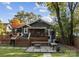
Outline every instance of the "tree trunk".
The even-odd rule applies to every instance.
[[[62,43],[64,44],[65,43],[64,39],[65,41],[65,37],[63,27],[61,21],[60,14],[59,10],[56,11],[58,22],[60,28],[60,32],[62,37]]]
[[[73,33],[73,11],[71,11],[71,17],[70,28],[70,45],[74,45],[74,41],[72,40],[74,40]]]

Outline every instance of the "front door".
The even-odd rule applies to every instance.
[[[50,30],[49,28],[48,30],[48,38],[49,36],[48,41],[50,43],[52,43],[55,38],[55,32]]]
[[[55,32],[53,31],[50,32],[51,38],[51,42],[53,42],[55,38]]]

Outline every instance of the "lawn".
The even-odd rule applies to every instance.
[[[53,58],[54,57],[79,57],[79,52],[76,52],[76,51],[72,49],[72,50],[68,48],[64,47],[61,47],[61,50],[64,51],[59,53],[57,52],[58,53],[53,53],[51,54]]]
[[[43,53],[31,53],[24,51],[26,50],[22,48],[24,47],[19,47],[19,50],[18,47],[14,47],[6,46],[3,48],[2,47],[4,46],[0,46],[0,57],[43,57]],[[51,56],[54,57],[79,57],[79,52],[74,51],[76,50],[72,50],[70,49],[65,47],[61,47],[61,51],[63,52],[57,53],[59,52],[53,53],[51,53]]]
[[[7,48],[1,48],[0,46],[0,57],[39,57],[43,55],[42,53],[30,53],[26,52],[24,49],[20,49],[10,48],[5,47]]]

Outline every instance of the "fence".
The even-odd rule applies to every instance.
[[[79,48],[79,37],[78,37],[74,39],[74,44],[76,48]]]
[[[24,46],[22,47],[26,46],[30,46],[30,40],[26,39],[28,38],[25,39],[21,38],[17,38],[15,41],[15,46]],[[0,36],[0,45],[10,45],[10,37],[7,35],[3,36]]]

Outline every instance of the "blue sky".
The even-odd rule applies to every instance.
[[[47,10],[47,7],[38,5],[37,3],[31,2],[0,2],[0,20],[1,18],[2,22],[6,22],[4,23],[8,22],[8,19],[12,19],[17,12],[20,11],[25,10],[23,11],[29,12],[33,12],[35,14],[43,16],[47,16],[51,13]]]

